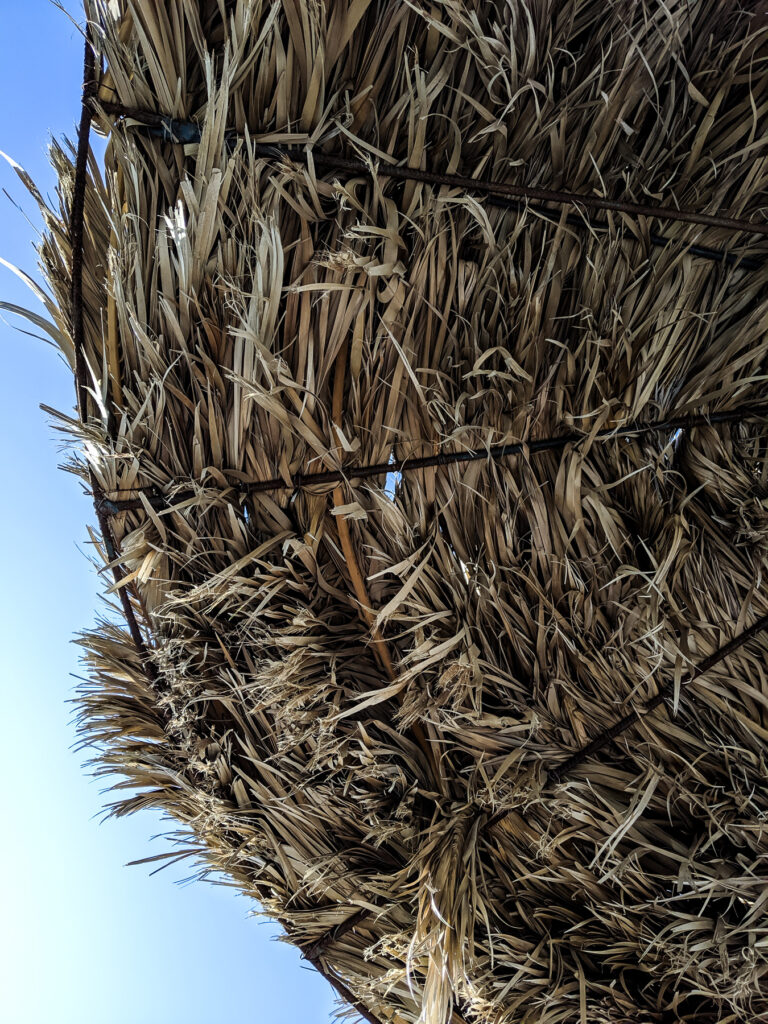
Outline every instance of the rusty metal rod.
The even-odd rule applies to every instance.
[[[659,688],[659,692],[652,698],[645,702],[639,709],[630,711],[611,726],[603,731],[589,743],[569,757],[564,763],[548,771],[550,781],[558,782],[636,723],[641,717],[657,708],[669,698],[674,685],[668,681]],[[682,685],[689,685],[727,657],[732,654],[761,632],[768,629],[768,613],[694,667],[688,679]]]
[[[379,156],[376,167],[381,175],[396,179],[457,188],[467,191],[507,197],[518,200],[536,200],[564,206],[616,212],[635,216],[648,217],[759,234],[768,236],[768,224],[755,223],[728,215],[703,213],[689,209],[616,200],[564,190],[557,190],[408,167],[386,161]],[[201,130],[197,122],[174,119],[154,112],[141,110],[110,101],[94,99],[93,103],[112,116],[130,117],[153,129],[157,135],[169,142],[192,143],[200,140]],[[252,147],[255,155],[271,158],[280,155],[305,164],[311,158],[315,165],[352,174],[371,176],[378,172],[373,165],[357,159],[313,149],[310,154],[305,147],[256,143]],[[225,137],[231,141],[240,136],[230,130]]]
[[[83,272],[84,217],[90,130],[93,113],[91,100],[96,88],[95,56],[89,33],[86,31],[83,82],[83,92],[81,116],[79,125],[71,210],[70,214],[71,268],[72,336],[75,353],[75,378],[78,415],[84,426],[88,418],[88,399],[87,366],[84,353],[85,331],[84,327]],[[148,679],[153,683],[158,684],[157,672],[150,658],[126,587],[121,585],[125,575],[116,561],[116,548],[102,492],[91,470],[90,481],[96,515],[109,559],[112,564],[112,574],[131,637]]]
[[[249,494],[283,490],[294,490],[304,487],[365,479],[392,474],[404,474],[424,469],[485,460],[495,461],[505,457],[527,453],[531,454],[560,449],[570,444],[576,444],[590,437],[588,433],[572,431],[558,436],[499,444],[486,449],[458,451],[395,460],[367,465],[350,465],[341,469],[293,474],[288,482],[282,476],[264,480],[233,483],[232,489],[239,493]],[[666,432],[718,424],[739,422],[752,418],[768,417],[768,405],[743,407],[726,411],[671,417],[659,422],[636,424],[600,430],[591,439],[601,443],[615,439],[647,434],[657,431]],[[145,503],[139,498],[115,499],[105,497],[102,504],[111,515],[143,508]],[[130,493],[143,493],[153,507],[159,509],[168,507],[170,500],[150,489],[138,487],[130,489]],[[173,501],[178,502],[193,498],[197,491],[187,490],[173,496]]]

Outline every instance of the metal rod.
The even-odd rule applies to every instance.
[[[608,211],[722,228],[727,230],[752,232],[768,236],[768,224],[757,224],[738,218],[716,214],[707,214],[684,208],[650,205],[609,199],[566,191],[514,184],[422,170],[381,162],[378,168],[381,174],[398,179],[459,188],[468,191],[475,191],[521,199],[532,199],[561,205]],[[313,150],[312,158],[317,165],[357,173],[373,174],[372,169],[362,162]]]
[[[560,449],[569,444],[576,444],[587,439],[589,434],[573,431],[559,436],[500,444],[484,449],[442,453],[377,463],[365,466],[350,465],[340,469],[294,474],[288,483],[282,476],[266,480],[234,483],[231,488],[240,493],[261,493],[269,491],[291,490],[321,484],[348,482],[396,473],[405,474],[424,469],[485,460],[494,461],[526,452],[531,454]],[[598,431],[591,440],[601,443],[615,439],[660,431],[664,432],[732,422],[740,422],[750,418],[768,417],[768,405],[744,407],[728,411],[676,416],[654,423],[632,424],[618,428],[609,428]],[[114,499],[105,497],[102,503],[107,512],[113,515],[143,508],[145,502],[140,498]],[[147,489],[138,487],[130,489],[132,493],[143,493],[154,508],[169,507],[168,499]],[[183,501],[195,496],[196,491],[189,490],[173,496],[174,501]]]
[[[708,214],[689,209],[616,200],[564,190],[557,190],[470,177],[401,166],[378,158],[378,173],[392,178],[450,187],[520,200],[536,200],[562,205],[617,212],[635,216],[649,217],[759,234],[768,236],[768,224],[753,223],[744,219],[720,214]],[[106,113],[115,116],[126,116],[143,123],[169,142],[192,143],[200,140],[201,128],[196,122],[179,120],[104,100],[93,100]],[[375,172],[373,166],[363,161],[313,149],[310,156],[316,165],[353,174],[372,176]],[[305,147],[253,144],[254,155],[272,157],[278,154],[306,164],[310,155]],[[231,131],[227,134],[230,139],[237,137],[237,133]]]
[[[72,202],[70,215],[71,263],[72,334],[75,357],[75,378],[78,415],[84,426],[88,418],[87,366],[84,351],[83,254],[85,197],[87,182],[87,167],[92,110],[91,99],[96,89],[95,56],[89,33],[86,31],[85,44],[82,108],[78,134]],[[125,575],[120,566],[115,563],[116,554],[114,537],[107,516],[103,494],[91,470],[89,473],[95,511],[112,569],[114,582],[133,643],[148,679],[157,685],[157,672],[150,658],[126,588],[121,585]]]
[[[554,782],[558,782],[596,753],[602,749],[637,722],[641,716],[660,706],[671,695],[673,684],[668,681],[659,688],[659,692],[637,710],[632,710],[567,759],[564,763],[548,772],[550,779]],[[694,667],[690,676],[683,685],[689,685],[727,657],[739,649],[751,639],[768,628],[768,614],[766,614],[741,633]]]

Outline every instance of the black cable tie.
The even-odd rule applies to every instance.
[[[159,125],[141,125],[141,129],[151,136],[158,137],[165,141],[177,144],[192,144],[200,142],[202,133],[200,127],[192,122],[182,121],[163,116]]]

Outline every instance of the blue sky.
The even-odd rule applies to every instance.
[[[253,905],[232,890],[201,883],[177,884],[186,875],[183,864],[150,877],[151,866],[125,867],[127,861],[163,851],[163,841],[150,838],[173,827],[146,813],[121,821],[99,822],[105,797],[80,767],[85,755],[74,753],[71,700],[78,666],[73,634],[92,622],[98,609],[98,580],[87,559],[86,522],[92,521],[92,506],[73,477],[59,471],[60,445],[39,403],[70,411],[75,400],[71,374],[51,347],[14,329],[9,318],[0,321],[0,417],[2,421],[0,528],[2,567],[0,590],[0,679],[4,712],[0,758],[2,776],[0,862],[0,1020],[5,1024],[245,1024],[325,1024],[331,1017],[332,991],[292,948],[272,940],[280,928],[248,916]],[[82,42],[74,25],[47,0],[0,0],[0,148],[28,170],[46,195],[53,193],[55,183],[45,155],[49,135],[74,137],[79,110]],[[37,277],[33,243],[40,219],[12,170],[2,160],[0,185],[24,211],[0,194],[0,255]],[[0,299],[35,308],[35,297],[7,269],[0,267]]]

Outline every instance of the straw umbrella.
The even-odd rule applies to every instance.
[[[156,806],[176,816],[189,839],[179,852],[226,873],[266,908],[345,1001],[370,1023],[768,1021],[765,871],[768,605],[763,586],[768,541],[766,431],[768,16],[764,7],[719,2],[372,2],[88,0],[84,100],[77,155],[54,150],[61,191],[40,255],[50,286],[50,331],[74,368],[78,414],[61,418],[73,441],[73,465],[95,498],[94,534],[126,622],[104,622],[81,638],[89,679],[79,692],[83,737],[98,747],[97,771],[123,774],[114,813]],[[89,130],[109,136],[104,168],[89,157]]]

